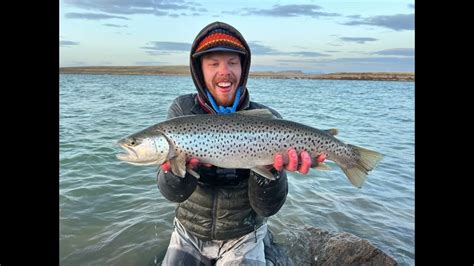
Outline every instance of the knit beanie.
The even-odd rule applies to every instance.
[[[196,52],[192,55],[194,59],[195,58],[206,53],[215,52],[233,52],[245,55],[247,52],[244,46],[241,41],[237,38],[229,31],[225,29],[215,29],[208,34],[198,45],[195,51]]]

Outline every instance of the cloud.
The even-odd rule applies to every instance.
[[[373,41],[377,41],[378,39],[367,37],[341,37],[340,40],[347,42],[355,42],[360,44],[364,44],[366,42]]]
[[[370,25],[384,27],[398,31],[403,30],[414,30],[414,13],[410,14],[400,14],[388,16],[376,16],[358,20],[353,20],[342,24],[345,25],[353,26],[364,25]]]
[[[94,10],[112,14],[121,14],[125,15],[140,14],[152,14],[158,16],[162,16],[169,15],[168,11],[173,11],[186,10],[192,8],[197,9],[191,6],[201,6],[198,4],[190,2],[186,2],[183,0],[136,0],[132,1],[124,0],[117,0],[113,1],[107,0],[96,0],[92,1],[88,0],[64,0],[64,3],[80,8],[90,10]],[[204,12],[205,8],[198,8],[197,11]]]
[[[79,45],[79,42],[69,41],[60,41],[60,46],[63,47],[69,47],[77,45]]]
[[[291,52],[286,54],[296,56],[309,57],[323,57],[330,56],[327,54],[320,53],[316,52],[301,51],[297,52]]]
[[[207,12],[209,11],[205,8],[200,8],[190,7],[189,9],[192,11]]]
[[[414,55],[414,49],[412,48],[396,48],[394,49],[388,49],[375,52],[371,53],[373,54],[380,55],[385,55],[402,56],[408,56],[413,57]]]
[[[255,41],[256,42],[249,42],[248,44],[253,55],[264,55],[279,54],[280,52],[268,46],[262,45]]]
[[[190,43],[176,42],[169,42],[155,41],[157,42],[153,42],[147,43],[151,46],[145,46],[140,48],[147,50],[149,50],[146,52],[152,55],[160,55],[169,53],[184,52],[189,52],[191,49],[192,44]]]
[[[102,25],[110,27],[122,28],[126,28],[129,26],[125,25],[120,25],[108,23]]]
[[[255,42],[250,42],[248,43],[250,48],[253,55],[285,55],[289,56],[308,57],[320,57],[329,56],[326,54],[324,54],[316,52],[306,51],[284,52],[276,50],[269,46],[263,45],[258,42],[254,41]]]
[[[361,17],[361,15],[351,15],[346,17],[354,19],[360,19]]]
[[[269,9],[245,8],[241,10],[244,12],[242,15],[256,15],[261,16],[284,17],[288,17],[307,16],[311,17],[316,18],[324,16],[341,16],[336,13],[331,13],[316,11],[321,9],[321,7],[317,5],[275,5]]]
[[[75,19],[85,19],[92,20],[111,19],[118,19],[129,20],[128,18],[121,16],[116,16],[104,14],[90,13],[66,13],[65,16],[66,18]]]

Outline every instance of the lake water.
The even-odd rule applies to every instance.
[[[118,161],[114,155],[120,150],[114,143],[121,138],[165,119],[169,105],[177,95],[196,92],[191,77],[156,76],[80,75],[60,75],[60,265],[153,265],[161,262],[169,242],[174,214],[175,204],[166,200],[160,193],[156,184],[157,167],[134,166]],[[269,219],[269,228],[297,265],[306,265],[310,263],[307,244],[307,227],[316,227],[335,232],[348,232],[365,239],[395,258],[402,265],[414,265],[414,82],[257,79],[249,78],[248,87],[252,100],[272,107],[281,113],[284,118],[319,128],[339,128],[338,140],[375,150],[386,156],[370,174],[361,190],[353,187],[340,168],[334,165],[330,171],[311,170],[308,175],[288,174],[289,192],[286,202],[280,211]]]

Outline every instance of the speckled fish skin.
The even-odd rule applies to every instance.
[[[262,169],[262,166],[273,164],[273,156],[280,152],[285,153],[290,148],[295,148],[298,153],[306,149],[313,158],[321,154],[325,154],[328,160],[332,160],[341,167],[354,185],[360,187],[364,181],[368,171],[372,170],[382,157],[379,153],[342,142],[324,130],[318,129],[292,121],[265,116],[235,113],[231,114],[213,114],[177,117],[157,124],[128,137],[134,139],[158,138],[164,135],[170,145],[170,153],[174,154],[167,159],[171,159],[177,155],[183,155],[187,158],[196,157],[203,163],[209,163],[218,167],[229,168]],[[355,173],[346,171],[350,169],[356,169]],[[160,160],[155,163],[161,163],[165,160]],[[367,160],[366,151],[370,156]]]
[[[272,119],[236,114],[228,114],[226,115],[205,115],[182,117],[161,123],[150,131],[163,132],[172,142],[178,153],[183,152],[187,155],[199,158],[201,162],[208,163],[225,168],[252,168],[256,166],[273,164],[273,154],[285,151],[292,147],[298,151],[306,150],[311,154],[325,153],[328,159],[349,163],[353,155],[351,148],[333,137],[324,131],[283,119]]]

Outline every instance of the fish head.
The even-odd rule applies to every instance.
[[[134,165],[159,165],[165,162],[167,158],[169,152],[170,146],[166,137],[162,134],[157,134],[150,136],[139,134],[134,134],[118,141],[118,145],[126,151],[125,153],[121,153],[116,155],[118,159]]]

